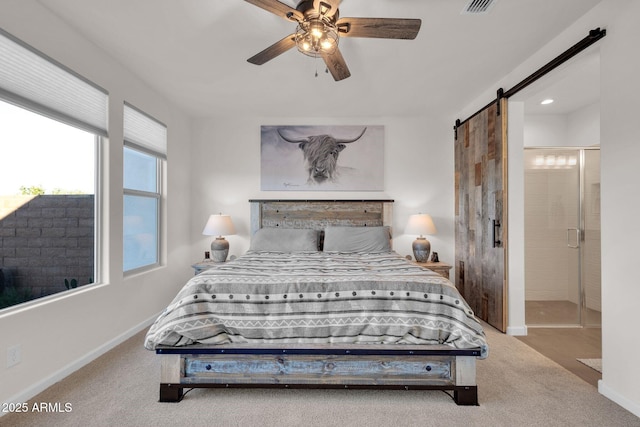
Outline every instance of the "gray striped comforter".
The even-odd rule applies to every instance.
[[[181,346],[197,343],[211,344],[232,343],[354,343],[445,344],[457,348],[482,348],[482,358],[487,356],[488,348],[482,327],[467,304],[452,284],[446,279],[405,259],[395,252],[366,254],[320,252],[296,253],[264,252],[249,252],[237,259],[212,268],[190,279],[151,327],[145,338],[145,347],[153,351],[158,345]]]

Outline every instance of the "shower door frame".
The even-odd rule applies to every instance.
[[[531,147],[524,147],[525,151],[575,151],[578,156],[578,180],[579,184],[578,193],[578,204],[577,227],[567,227],[567,248],[573,248],[578,249],[578,255],[577,259],[578,263],[577,274],[578,287],[577,292],[578,298],[576,323],[564,324],[547,324],[543,323],[529,324],[525,316],[525,322],[528,327],[543,327],[547,328],[560,327],[601,327],[601,323],[589,323],[587,313],[587,297],[585,287],[585,248],[586,210],[585,197],[586,192],[585,173],[586,151],[600,151],[600,147],[588,146],[533,146]],[[527,267],[525,262],[525,277]],[[575,237],[572,238],[573,232]],[[527,168],[525,164],[525,172]]]

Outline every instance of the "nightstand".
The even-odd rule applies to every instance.
[[[204,262],[199,262],[191,265],[191,266],[194,270],[194,275],[196,275],[217,265],[222,264],[211,261],[207,262],[202,261]]]
[[[449,272],[452,267],[451,265],[441,262],[433,262],[429,261],[424,263],[419,263],[421,262],[414,261],[416,264],[429,269],[435,272],[448,279],[449,279]]]

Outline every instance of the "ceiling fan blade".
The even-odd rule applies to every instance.
[[[293,20],[300,21],[304,19],[303,14],[297,10],[279,1],[275,0],[245,0],[245,1],[281,17],[288,20]]]
[[[346,63],[339,49],[336,49],[333,54],[326,54],[322,55],[324,61],[332,75],[335,81],[339,81],[347,78],[351,75]]]
[[[345,37],[383,38],[394,39],[415,39],[421,27],[421,19],[379,18],[342,18],[336,22],[340,36]]]
[[[256,65],[262,65],[272,59],[276,57],[290,49],[296,46],[295,39],[295,34],[290,34],[281,40],[270,46],[247,60],[249,62]]]
[[[330,17],[334,16],[337,13],[341,0],[314,0],[313,7],[317,10],[323,15]]]

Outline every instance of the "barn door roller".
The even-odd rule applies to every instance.
[[[496,111],[496,115],[499,116],[501,115],[501,100],[504,96],[504,90],[501,88],[500,87],[497,91],[496,107],[497,107]]]

